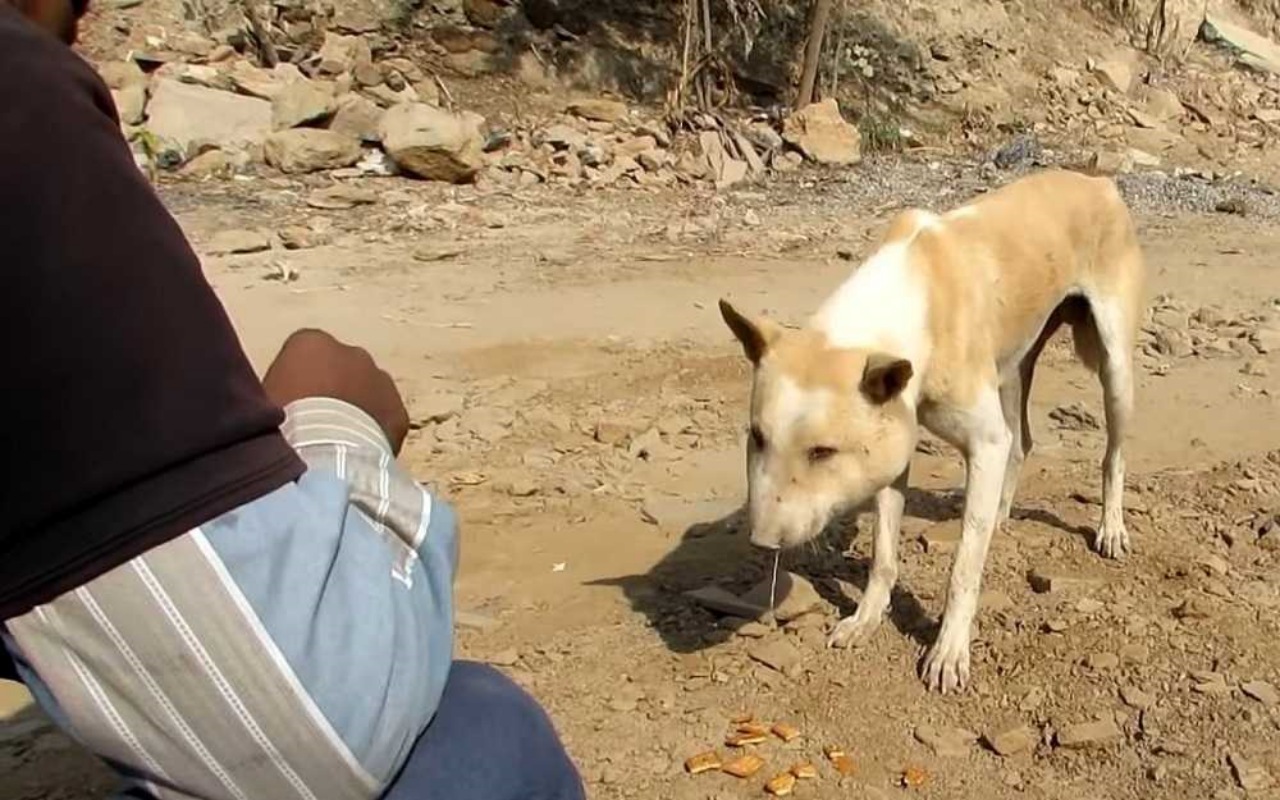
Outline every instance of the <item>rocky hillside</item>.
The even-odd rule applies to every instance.
[[[115,91],[126,131],[147,168],[200,178],[268,168],[288,173],[391,174],[455,182],[659,185],[705,181],[720,187],[813,162],[848,166],[872,149],[979,155],[1004,168],[1027,162],[1059,162],[1112,173],[1180,165],[1217,173],[1240,171],[1268,180],[1275,176],[1275,127],[1280,121],[1280,49],[1264,35],[1276,26],[1276,4],[1245,0],[1236,5],[1140,0],[1072,3],[945,0],[925,8],[891,3],[835,4],[818,73],[819,104],[788,116],[809,4],[752,0],[647,3],[463,0],[328,3],[317,0],[246,4],[215,0],[106,0],[93,10],[84,45]],[[691,33],[699,38],[697,64],[687,59]],[[690,22],[698,8],[707,11],[710,27]]]

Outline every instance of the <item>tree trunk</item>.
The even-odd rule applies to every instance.
[[[793,106],[799,110],[813,101],[823,41],[832,5],[832,0],[814,0],[811,16],[799,89]]]

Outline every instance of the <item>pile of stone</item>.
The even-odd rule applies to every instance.
[[[594,99],[571,102],[562,118],[534,130],[509,135],[482,176],[501,185],[555,182],[567,184],[641,186],[704,182],[723,189],[769,173],[794,170],[807,159],[815,163],[842,166],[857,164],[861,158],[861,141],[857,127],[844,120],[834,100],[814,104],[788,117],[778,131],[770,121],[756,118],[732,123],[710,114],[695,114],[688,129],[674,130],[666,123],[646,118],[617,100]]]
[[[122,124],[143,161],[196,178],[245,171],[261,164],[290,175],[339,170],[353,175],[392,174],[455,183],[486,181],[503,186],[553,181],[589,185],[659,185],[704,181],[722,189],[766,172],[795,170],[805,159],[821,164],[852,165],[862,158],[859,130],[844,119],[834,100],[813,104],[777,125],[763,118],[730,124],[711,114],[694,115],[692,130],[679,132],[615,99],[595,98],[571,101],[560,118],[522,131],[501,130],[476,113],[450,109],[442,100],[442,82],[408,58],[376,58],[366,36],[325,32],[321,46],[306,59],[265,69],[230,49],[209,49],[198,63],[180,60],[104,63],[99,67],[116,100]]]

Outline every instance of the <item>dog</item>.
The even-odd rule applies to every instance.
[[[802,328],[790,330],[767,318],[745,316],[722,298],[720,311],[753,367],[747,459],[748,509],[753,545],[773,550],[797,546],[818,536],[837,513],[875,499],[877,519],[869,581],[856,613],[841,620],[829,636],[830,647],[863,644],[883,620],[898,573],[898,540],[911,459],[921,425],[960,450],[967,466],[961,540],[955,555],[939,635],[919,666],[927,688],[945,693],[966,689],[970,676],[970,639],[991,535],[1009,518],[1021,466],[1033,447],[1026,408],[1037,360],[1046,343],[1063,324],[1071,326],[1077,356],[1100,377],[1105,402],[1106,446],[1103,462],[1103,512],[1093,545],[1106,558],[1123,558],[1132,547],[1123,516],[1125,465],[1122,447],[1133,406],[1133,354],[1144,309],[1145,266],[1130,213],[1113,180],[1062,170],[1043,170],[940,214],[913,208],[897,215],[868,259],[832,293]]]

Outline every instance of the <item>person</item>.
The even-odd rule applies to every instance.
[[[0,489],[0,648],[50,719],[123,775],[123,796],[238,800],[466,798],[470,800],[576,800],[584,796],[581,780],[545,711],[511,681],[489,667],[453,659],[452,586],[459,552],[451,506],[425,491],[396,461],[410,424],[396,385],[366,352],[317,329],[291,334],[259,382],[193,252],[132,158],[106,85],[71,49],[87,0],[0,0],[0,241],[6,287],[0,295],[0,361],[8,375],[2,414],[7,467]]]

